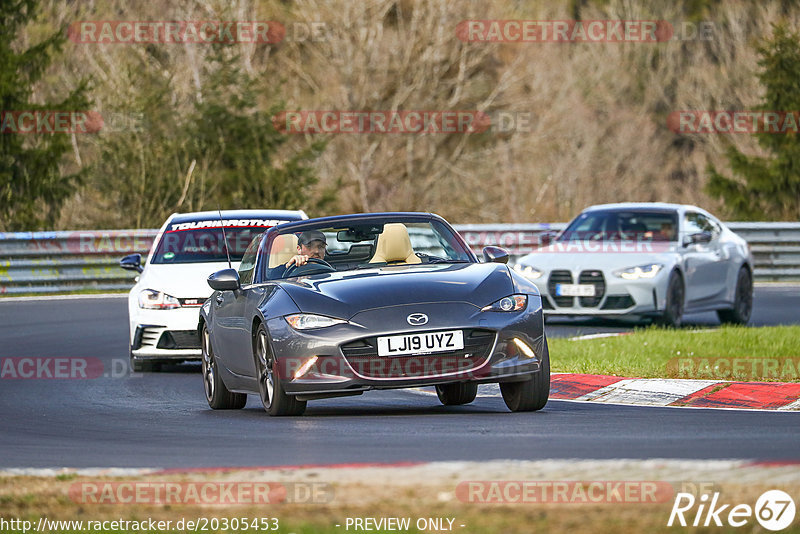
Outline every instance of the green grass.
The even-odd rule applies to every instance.
[[[757,328],[728,326],[717,329],[666,329],[654,327],[639,329],[628,335],[596,339],[574,340],[563,338],[550,338],[549,343],[552,371],[650,378],[684,378],[763,381],[800,382],[800,326],[782,326]]]

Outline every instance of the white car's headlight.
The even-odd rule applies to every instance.
[[[328,327],[333,325],[346,323],[347,321],[330,317],[312,314],[297,314],[285,316],[285,319],[290,326],[297,330],[303,330]]]
[[[527,295],[514,294],[503,298],[491,304],[484,307],[481,311],[510,312],[522,310],[527,306]]]
[[[181,307],[178,299],[162,292],[151,289],[144,289],[139,293],[138,300],[139,307],[145,309],[173,309]]]
[[[530,279],[538,279],[543,275],[543,271],[540,270],[528,265],[524,266],[520,264],[516,264],[514,267],[514,270],[526,277]]]
[[[614,271],[613,275],[627,280],[648,279],[654,278],[663,267],[663,264],[652,263]]]

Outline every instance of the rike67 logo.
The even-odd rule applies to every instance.
[[[786,493],[780,490],[768,490],[757,499],[754,508],[747,504],[724,504],[719,502],[720,492],[714,492],[710,498],[708,494],[703,494],[698,498],[689,493],[677,493],[668,521],[667,526],[679,525],[684,527],[689,526],[697,527],[724,526],[740,527],[752,522],[753,517],[765,529],[772,531],[780,531],[790,526],[795,517],[796,509],[793,499]]]

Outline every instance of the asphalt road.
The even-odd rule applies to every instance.
[[[243,411],[211,411],[205,402],[198,365],[175,366],[168,373],[132,374],[127,370],[127,315],[125,299],[85,299],[54,301],[0,301],[0,358],[40,356],[92,357],[102,359],[106,376],[93,379],[0,379],[0,467],[166,467],[252,466],[370,462],[569,458],[741,458],[759,460],[800,460],[800,426],[797,413],[635,407],[552,401],[540,413],[510,414],[499,397],[479,398],[470,406],[442,407],[435,396],[416,391],[367,392],[364,396],[311,402],[304,418],[269,418],[253,396]],[[800,288],[760,288],[756,291],[754,326],[800,322]],[[548,325],[549,335],[569,335],[631,328],[629,324],[553,320]],[[716,324],[712,314],[689,318],[692,325]]]

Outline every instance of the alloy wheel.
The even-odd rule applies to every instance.
[[[273,361],[269,355],[268,344],[266,334],[263,330],[258,333],[257,350],[257,354],[259,366],[259,386],[263,403],[266,409],[272,405],[274,393]]]
[[[202,334],[202,369],[205,393],[208,401],[211,402],[214,396],[215,390],[214,381],[215,383],[215,363],[210,342],[210,337],[207,328],[204,326]]]

